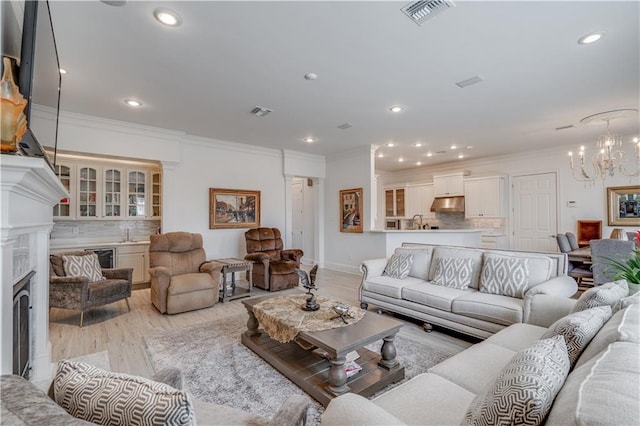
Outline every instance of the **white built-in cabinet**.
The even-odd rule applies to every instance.
[[[405,209],[405,205],[406,187],[397,188],[385,188],[385,217],[406,217]]]
[[[133,268],[132,284],[147,282],[150,280],[149,273],[149,261],[148,244],[139,244],[135,245],[126,245],[118,246],[116,250],[116,268]]]
[[[79,162],[65,161],[55,165],[55,172],[69,192],[70,198],[63,199],[53,209],[54,219],[90,219],[94,220],[111,219],[159,219],[161,214],[161,184],[162,178],[160,170],[152,167],[131,167],[123,164]]]
[[[430,208],[433,202],[434,196],[434,188],[433,184],[416,184],[416,185],[407,185],[406,208],[406,217],[411,218],[415,215],[423,215],[423,218],[431,218],[435,217],[435,213],[430,212]]]
[[[467,172],[459,172],[461,173],[456,173],[444,175],[436,175],[433,177],[434,195],[436,197],[464,196],[464,177]]]
[[[464,181],[465,209],[465,218],[500,218],[506,216],[506,199],[505,178],[501,176],[491,176],[487,177],[469,178]]]

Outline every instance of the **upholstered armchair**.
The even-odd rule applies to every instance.
[[[299,249],[292,249],[284,250],[280,231],[276,228],[261,227],[248,230],[245,234],[247,254],[244,259],[254,262],[252,275],[253,285],[271,291],[276,291],[298,286],[299,278],[295,271],[299,266],[304,253]]]
[[[80,311],[80,327],[83,326],[84,313],[96,307],[106,305],[124,299],[130,312],[130,307],[128,299],[131,295],[133,269],[129,268],[117,269],[103,269],[99,266],[97,255],[90,251],[79,251],[50,255],[50,272],[49,307],[53,307]]]
[[[207,262],[203,244],[202,235],[183,232],[172,232],[164,234],[150,236],[150,245],[149,250],[150,260],[151,292],[151,300],[154,306],[162,313],[173,314],[210,307],[219,300],[219,292],[220,274],[223,265],[217,262]]]

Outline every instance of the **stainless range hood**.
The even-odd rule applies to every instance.
[[[430,209],[431,212],[446,212],[451,213],[460,212],[464,212],[465,210],[464,196],[456,196],[454,197],[439,197],[435,198]]]

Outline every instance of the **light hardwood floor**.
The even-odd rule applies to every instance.
[[[192,325],[246,313],[240,300],[216,304],[210,308],[174,315],[164,315],[159,313],[150,302],[149,289],[134,290],[130,300],[131,312],[127,311],[126,302],[122,301],[95,309],[85,314],[84,327],[79,327],[79,312],[55,308],[51,309],[49,327],[53,361],[80,356],[107,350],[113,371],[150,377],[154,372],[146,354],[143,337],[148,334],[182,328]],[[357,275],[322,269],[318,273],[316,284],[319,288],[317,294],[334,298],[358,307],[357,292],[361,277]],[[477,342],[470,338],[443,331],[424,332],[420,323],[400,319],[405,323],[400,332],[404,336],[427,345],[453,352],[461,351]],[[270,293],[256,289],[256,296]],[[376,309],[370,306],[370,310]]]

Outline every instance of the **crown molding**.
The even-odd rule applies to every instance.
[[[213,147],[231,151],[252,154],[257,154],[264,155],[275,158],[281,158],[281,154],[279,149],[267,148],[259,146],[240,143],[192,135],[185,134],[181,140],[184,143],[209,148]]]

